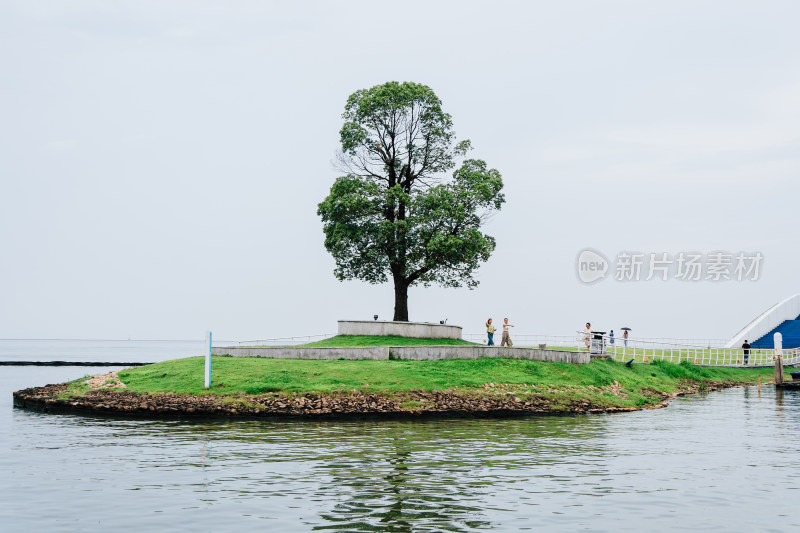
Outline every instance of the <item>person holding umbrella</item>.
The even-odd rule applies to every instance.
[[[624,331],[623,337],[624,343],[624,347],[626,347],[627,349],[628,343],[629,331],[632,329],[628,327],[622,327],[624,328],[620,328]]]

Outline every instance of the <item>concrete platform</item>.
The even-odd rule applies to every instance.
[[[367,321],[339,320],[338,325],[338,335],[394,336],[433,339],[445,338],[450,339],[462,339],[462,330],[461,326],[413,322],[379,321]]]

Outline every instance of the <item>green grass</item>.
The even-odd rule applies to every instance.
[[[303,347],[355,347],[378,346],[409,346],[432,345],[473,345],[475,344],[459,339],[446,339],[414,338],[394,336],[376,336],[354,335],[339,335],[334,337],[314,342],[301,345]]]
[[[635,365],[630,369],[619,363],[603,360],[596,360],[584,365],[495,358],[431,361],[307,360],[227,357],[216,355],[213,359],[212,388],[207,390],[203,388],[203,357],[181,359],[119,371],[119,375],[130,391],[144,393],[213,394],[219,395],[348,391],[355,390],[389,394],[412,390],[457,390],[469,394],[516,394],[522,397],[534,397],[550,401],[557,407],[585,399],[595,405],[626,407],[639,407],[660,402],[662,395],[685,390],[689,382],[702,391],[710,382],[753,383],[760,377],[770,379],[773,369],[744,369],[699,367],[689,363],[677,365],[659,361],[653,364]]]

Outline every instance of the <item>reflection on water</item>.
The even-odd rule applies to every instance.
[[[503,422],[480,420],[406,422],[382,424],[378,431],[369,431],[363,426],[352,427],[348,434],[355,444],[346,455],[335,450],[329,461],[316,467],[319,476],[328,480],[316,493],[320,501],[334,500],[338,503],[329,511],[320,515],[327,523],[314,527],[318,530],[347,528],[351,530],[368,531],[385,528],[392,531],[410,531],[421,524],[442,531],[461,531],[490,526],[483,503],[494,491],[498,483],[525,482],[516,475],[519,467],[532,461],[538,464],[554,464],[558,460],[545,448],[556,440],[571,436],[585,442],[591,438],[591,433],[576,432],[586,418],[570,418],[569,430],[555,418],[541,420],[537,423],[509,420]],[[530,443],[548,444],[531,451]],[[588,450],[591,444],[582,447]]]
[[[345,422],[217,421],[210,422],[134,420],[45,415],[10,408],[10,391],[28,384],[63,381],[94,370],[50,369],[47,377],[22,368],[0,374],[3,399],[0,468],[0,520],[4,531],[94,531],[226,530],[247,527],[277,531],[364,531],[581,530],[702,529],[761,530],[768,524],[776,530],[790,530],[800,525],[791,510],[800,482],[794,467],[800,457],[797,451],[800,393],[764,387],[761,399],[754,387],[681,398],[665,409],[626,414],[494,420],[357,421]]]

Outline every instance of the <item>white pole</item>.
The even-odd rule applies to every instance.
[[[211,359],[212,335],[212,331],[208,331],[206,337],[206,345],[207,349],[205,353],[205,374],[204,387],[208,389],[211,385],[211,370],[212,366]]]

